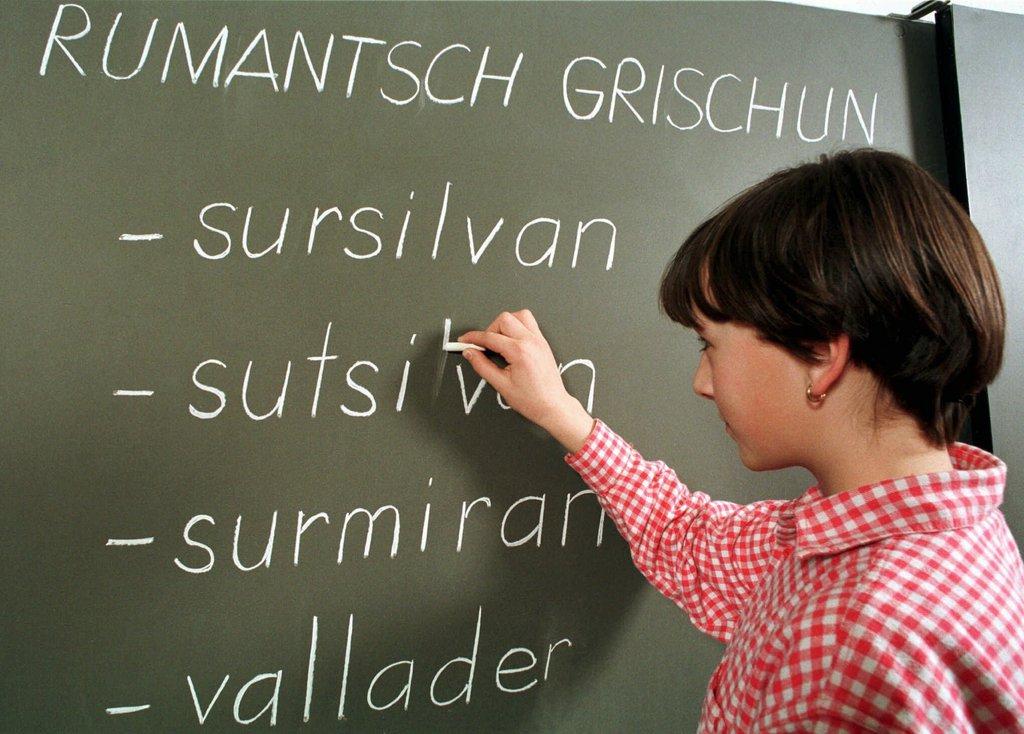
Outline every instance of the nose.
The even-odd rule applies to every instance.
[[[706,354],[701,353],[700,361],[694,375],[693,382],[693,390],[699,396],[714,400],[714,397],[710,366]]]

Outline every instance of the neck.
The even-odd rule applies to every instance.
[[[806,467],[815,475],[821,496],[829,496],[885,480],[921,474],[949,471],[954,468],[946,449],[933,447],[921,437],[915,426],[885,430],[860,442],[844,437],[823,448],[823,453],[813,461],[814,466]]]

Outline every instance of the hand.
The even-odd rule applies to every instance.
[[[480,377],[497,390],[507,404],[526,418],[545,429],[568,447],[582,444],[593,424],[593,420],[578,401],[567,392],[562,381],[555,358],[532,313],[525,309],[514,313],[503,312],[483,331],[468,331],[457,340],[481,346],[500,354],[509,365],[502,369],[482,353],[475,350],[465,350],[463,354]]]

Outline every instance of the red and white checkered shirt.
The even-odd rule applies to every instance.
[[[584,446],[564,460],[583,477],[628,543],[636,566],[657,589],[687,612],[695,627],[729,644],[713,676],[702,707],[700,732],[812,731],[817,732],[1024,732],[1024,563],[1000,510],[1007,468],[1000,459],[975,447],[955,442],[948,449],[955,470],[887,480],[823,498],[815,485],[797,500],[756,502],[746,505],[711,500],[706,494],[689,490],[663,462],[647,460],[598,419]]]

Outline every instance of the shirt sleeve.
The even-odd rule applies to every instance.
[[[751,591],[774,563],[776,513],[787,501],[766,501],[745,505],[711,500],[707,494],[690,491],[662,461],[649,461],[597,418],[591,432],[578,452],[564,455],[565,462],[580,474],[629,546],[634,564],[660,592],[683,609],[698,629],[728,643]]]

